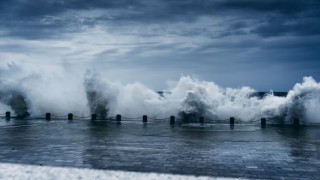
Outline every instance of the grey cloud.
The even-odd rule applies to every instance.
[[[270,0],[266,1],[258,0],[0,0],[0,30],[2,38],[9,39],[8,44],[4,40],[0,46],[1,53],[16,54],[31,54],[30,58],[48,54],[55,54],[46,61],[62,58],[66,62],[87,62],[91,65],[97,65],[104,73],[109,66],[118,74],[119,69],[135,72],[126,76],[138,80],[132,74],[145,77],[146,71],[160,79],[164,78],[164,71],[178,76],[182,74],[199,74],[208,79],[223,83],[227,81],[239,86],[243,81],[239,77],[251,79],[249,85],[256,85],[268,89],[274,79],[283,78],[279,87],[287,86],[286,80],[292,80],[293,75],[300,79],[304,74],[319,77],[320,68],[320,5],[318,0]],[[48,37],[54,40],[64,51],[56,50],[54,46],[46,46]],[[37,39],[37,41],[15,41],[16,39]],[[257,80],[257,76],[263,76],[265,81]],[[156,80],[152,78],[152,83],[159,84]],[[40,57],[35,62],[44,60]],[[99,34],[93,34],[101,32],[101,40]],[[28,43],[23,46],[23,42]]]
[[[301,36],[297,37],[291,37],[289,36],[281,38],[268,39],[264,41],[263,40],[263,44],[259,45],[264,49],[297,49],[301,48],[305,50],[303,51],[310,50],[319,49],[320,51],[320,37],[319,35],[317,36],[313,36],[305,37]]]
[[[252,0],[226,0],[224,1],[222,0],[218,2],[219,6],[225,9],[229,9],[245,11],[247,10],[264,12],[274,12],[286,14],[295,14],[298,12],[305,11],[305,9],[311,8],[316,5],[317,7],[320,3],[316,0],[303,1],[299,0],[270,0],[266,1]]]
[[[0,19],[2,23],[1,28],[8,27],[8,36],[16,36],[30,38],[44,38],[68,31],[78,32],[82,27],[93,26],[97,24],[101,24],[105,26],[112,26],[121,23],[135,23],[142,24],[172,22],[178,21],[191,22],[202,16],[223,17],[227,16],[235,19],[235,22],[227,22],[223,25],[224,31],[214,37],[223,37],[232,35],[257,34],[263,37],[268,37],[286,35],[312,35],[320,33],[319,29],[320,15],[320,5],[318,1],[314,0],[307,1],[293,0],[272,0],[268,1],[250,0],[186,0],[182,1],[176,0],[120,0],[114,1],[96,0],[92,1],[82,0],[42,0],[44,1],[31,0],[25,1],[17,0],[7,1],[5,0],[0,2]],[[76,15],[68,17],[64,13],[80,10],[99,10],[103,12],[100,16],[93,18],[84,16],[80,17]],[[184,36],[188,36],[192,32],[196,34],[209,35],[199,31],[190,31],[187,33],[180,33]],[[258,25],[253,23],[239,20],[239,18],[244,20],[248,19],[264,22]],[[293,25],[289,23],[293,21]]]
[[[216,11],[235,10],[245,11],[250,10],[266,12],[273,11],[283,13],[294,13],[305,10],[307,8],[313,7],[314,5],[318,5],[317,1],[313,1],[285,0],[272,0],[268,1],[246,0],[200,0],[196,1],[192,0],[186,0],[182,1],[178,0],[165,0],[161,1],[155,0],[119,0],[115,1],[95,0],[91,1],[83,0],[45,0],[41,1],[33,0],[24,1],[16,0],[4,1],[1,3],[3,7],[10,8],[14,7],[17,15],[28,17],[43,15],[52,15],[72,9],[78,10],[81,9],[93,9],[97,8],[102,9],[127,9],[136,10],[141,12],[141,17],[147,15],[151,18],[160,18],[171,17],[179,14],[183,15],[194,14],[212,14]],[[162,17],[158,15],[164,15]]]
[[[294,19],[290,20],[286,19],[276,20],[270,19],[265,23],[259,26],[255,29],[252,32],[260,35],[264,37],[268,37],[285,35],[302,36],[316,35],[320,33],[320,18],[312,18],[310,19],[304,18],[300,19]]]

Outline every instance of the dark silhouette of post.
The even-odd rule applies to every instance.
[[[261,127],[264,128],[266,127],[266,118],[261,118]]]
[[[147,115],[143,115],[143,123],[147,123]]]
[[[299,127],[300,126],[300,122],[299,118],[294,118],[294,123],[293,121],[294,127]]]
[[[235,122],[235,118],[234,117],[230,117],[230,126],[234,126]]]
[[[202,125],[204,122],[204,117],[200,116],[202,117],[199,117],[199,121]]]
[[[170,124],[173,125],[175,124],[175,116],[170,116]]]
[[[121,115],[117,114],[119,115],[116,115],[116,120],[119,124],[121,121]]]
[[[46,113],[45,118],[46,116],[46,120],[49,120],[47,121],[51,120],[51,113]]]
[[[91,120],[96,120],[97,119],[97,115],[96,114],[92,114],[91,116]]]
[[[8,110],[5,114],[6,121],[7,119],[8,121],[11,119],[11,115],[9,111]]]
[[[73,120],[73,115],[74,114],[70,113],[68,115],[68,120]]]

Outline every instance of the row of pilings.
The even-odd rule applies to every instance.
[[[262,118],[261,117],[260,122],[261,127],[265,128],[267,124],[267,120],[266,118]],[[293,124],[295,127],[299,127],[300,125],[300,121],[298,118],[294,118],[296,119],[293,119]],[[52,117],[51,113],[46,113],[43,118],[49,121],[53,118]],[[170,124],[173,125],[176,123],[176,117],[174,116],[170,116],[169,121],[170,119]],[[229,123],[231,127],[235,125],[235,118],[230,116]],[[116,114],[115,120],[116,122],[121,123],[122,119],[122,117],[119,113],[117,116]],[[11,118],[11,114],[9,111],[5,113],[5,118],[6,120],[10,120]],[[142,121],[143,123],[147,123],[148,121],[148,117],[147,115],[143,115],[142,117]],[[71,113],[70,112],[67,116],[68,121],[69,120],[73,120],[74,119],[74,115]],[[200,116],[202,117],[199,117],[199,122],[200,124],[204,124],[205,122],[204,117]],[[92,114],[91,116],[91,120],[98,120],[97,115],[98,114]]]

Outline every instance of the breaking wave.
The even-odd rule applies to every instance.
[[[256,91],[250,87],[232,88],[224,88],[212,82],[202,81],[187,76],[183,76],[177,81],[173,87],[165,89],[161,94],[138,82],[127,84],[122,84],[108,80],[91,70],[87,70],[84,75],[75,77],[65,76],[46,75],[30,73],[26,76],[23,72],[18,76],[11,77],[5,72],[12,71],[12,68],[17,69],[15,64],[0,67],[1,72],[0,85],[0,113],[7,111],[13,111],[18,117],[23,118],[29,116],[38,116],[48,112],[56,114],[63,114],[72,113],[87,116],[95,112],[99,118],[114,116],[121,113],[123,116],[134,117],[141,116],[145,114],[152,117],[159,118],[164,118],[174,115],[189,121],[195,120],[200,116],[214,120],[226,119],[232,116],[245,121],[260,119],[262,117],[279,119],[279,121],[287,122],[293,118],[300,118],[302,122],[315,123],[320,123],[320,112],[318,109],[320,106],[320,84],[311,77],[304,77],[302,82],[295,84],[285,97],[276,96],[271,92],[266,94],[262,97],[255,96]]]

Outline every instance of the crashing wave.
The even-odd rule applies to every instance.
[[[299,118],[304,122],[310,122],[315,123],[320,122],[318,108],[320,104],[320,84],[311,77],[304,77],[302,83],[298,83],[288,92],[287,96],[277,96],[273,93],[268,93],[263,96],[256,96],[257,92],[253,89],[249,87],[233,88],[223,88],[212,82],[202,81],[186,76],[182,76],[172,88],[167,88],[160,94],[140,83],[122,84],[110,81],[100,76],[93,71],[87,71],[81,80],[77,77],[61,76],[50,76],[39,74],[24,75],[23,71],[21,77],[10,81],[10,76],[3,76],[0,80],[0,105],[1,111],[12,110],[20,117],[35,116],[49,112],[60,115],[70,113],[87,116],[94,113],[100,118],[110,117],[119,114],[128,117],[140,117],[145,114],[152,117],[159,118],[166,118],[172,115],[178,116],[184,120],[192,122],[197,120],[201,116],[209,120],[222,120],[231,117],[235,117],[244,121],[258,120],[262,117],[279,119],[279,122],[285,123],[290,121],[294,118]]]

